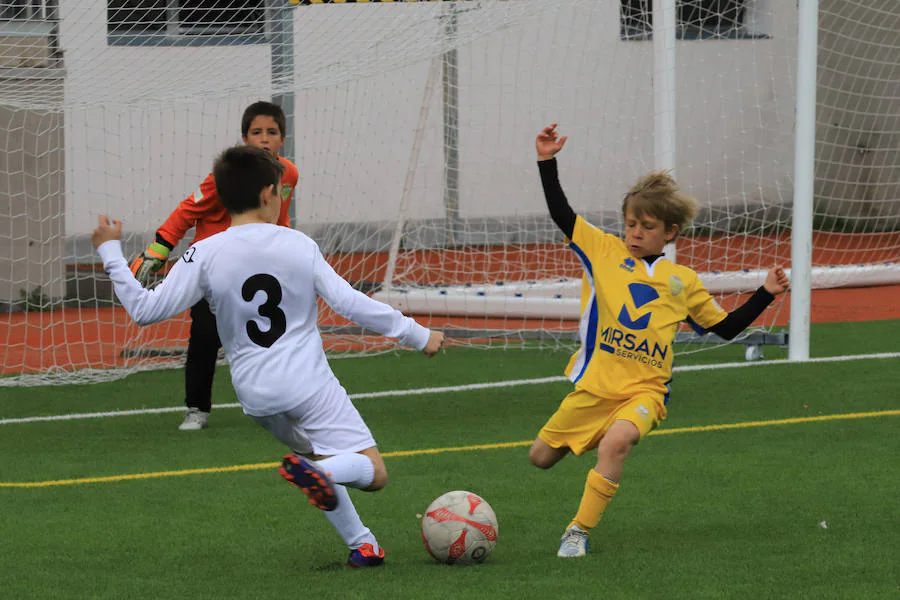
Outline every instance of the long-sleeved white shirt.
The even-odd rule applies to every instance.
[[[196,243],[183,255],[158,287],[146,291],[134,278],[123,255],[119,241],[108,241],[97,248],[119,299],[130,316],[140,325],[162,321],[178,314],[205,298],[216,316],[218,332],[231,368],[233,385],[246,415],[265,416],[293,409],[322,388],[334,376],[327,361],[317,326],[317,296],[323,298],[337,313],[362,326],[420,350],[426,346],[430,331],[402,313],[355,290],[328,265],[315,242],[301,232],[268,223],[239,225]]]

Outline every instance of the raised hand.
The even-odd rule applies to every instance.
[[[121,239],[122,225],[121,221],[116,220],[110,221],[107,216],[100,214],[98,220],[98,225],[92,233],[91,237],[92,245],[97,248],[106,241],[117,240]]]
[[[556,130],[558,123],[554,123],[549,126],[545,127],[538,135],[535,143],[539,161],[548,160],[552,159],[563,147],[567,139],[567,136],[558,137],[558,133]]]
[[[777,295],[787,290],[790,284],[790,281],[781,265],[774,265],[769,271],[763,286],[768,292],[774,295]]]

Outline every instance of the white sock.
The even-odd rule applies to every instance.
[[[335,494],[338,501],[335,509],[331,511],[323,511],[327,518],[350,549],[356,549],[366,543],[371,543],[377,553],[378,545],[374,535],[362,522],[353,504],[346,487],[342,485],[335,485]]]
[[[374,466],[371,460],[365,455],[356,453],[348,453],[330,457],[322,460],[317,461],[321,468],[330,474],[331,479],[336,483],[359,489],[365,489],[371,484],[374,478]]]

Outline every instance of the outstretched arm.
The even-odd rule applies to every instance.
[[[552,219],[567,237],[571,238],[573,234],[576,220],[576,214],[570,206],[559,182],[557,164],[554,156],[564,147],[567,136],[558,137],[557,124],[555,123],[544,128],[538,135],[536,139],[536,148],[538,156],[538,164],[547,207]]]
[[[201,184],[197,190],[180,203],[157,231],[155,235],[155,241],[133,259],[130,264],[130,268],[135,277],[142,285],[146,286],[154,275],[166,264],[170,253],[190,228],[194,227],[210,211],[217,206],[215,182],[211,173]]]
[[[120,242],[121,234],[121,222],[117,221],[110,223],[106,215],[100,215],[99,224],[92,234],[92,242],[103,260],[104,266],[113,284],[116,295],[132,319],[141,326],[165,320],[182,312],[203,298],[199,282],[199,270],[195,262],[189,263],[179,260],[167,278],[154,290],[145,290],[133,276],[123,255]]]
[[[211,172],[201,183],[197,190],[179,203],[166,220],[159,228],[156,235],[156,242],[165,245],[164,242],[168,244],[173,248],[185,237],[186,233],[200,221],[208,218],[211,212],[222,210],[219,202],[214,178]]]
[[[765,282],[751,297],[740,306],[728,314],[727,317],[709,330],[727,340],[731,340],[752,324],[756,319],[774,300],[777,295],[786,291],[789,286],[789,279],[780,265],[776,265],[769,271]]]
[[[385,303],[380,302],[352,288],[349,283],[337,274],[317,250],[314,267],[315,287],[316,293],[326,301],[331,308],[344,317],[362,326],[375,331],[387,337],[395,338],[403,345],[415,348],[422,351],[429,357],[436,354],[443,344],[444,336],[442,332],[429,330]]]

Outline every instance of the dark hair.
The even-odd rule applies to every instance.
[[[264,115],[272,117],[275,121],[279,128],[282,138],[286,137],[286,117],[284,112],[279,105],[265,101],[258,101],[247,107],[243,113],[241,125],[242,136],[246,137],[249,131],[250,125],[257,116]]]
[[[260,207],[260,194],[266,188],[272,185],[279,186],[284,169],[277,157],[264,149],[243,145],[239,145],[227,149],[218,156],[213,166],[213,175],[220,202],[230,214],[240,214]]]

